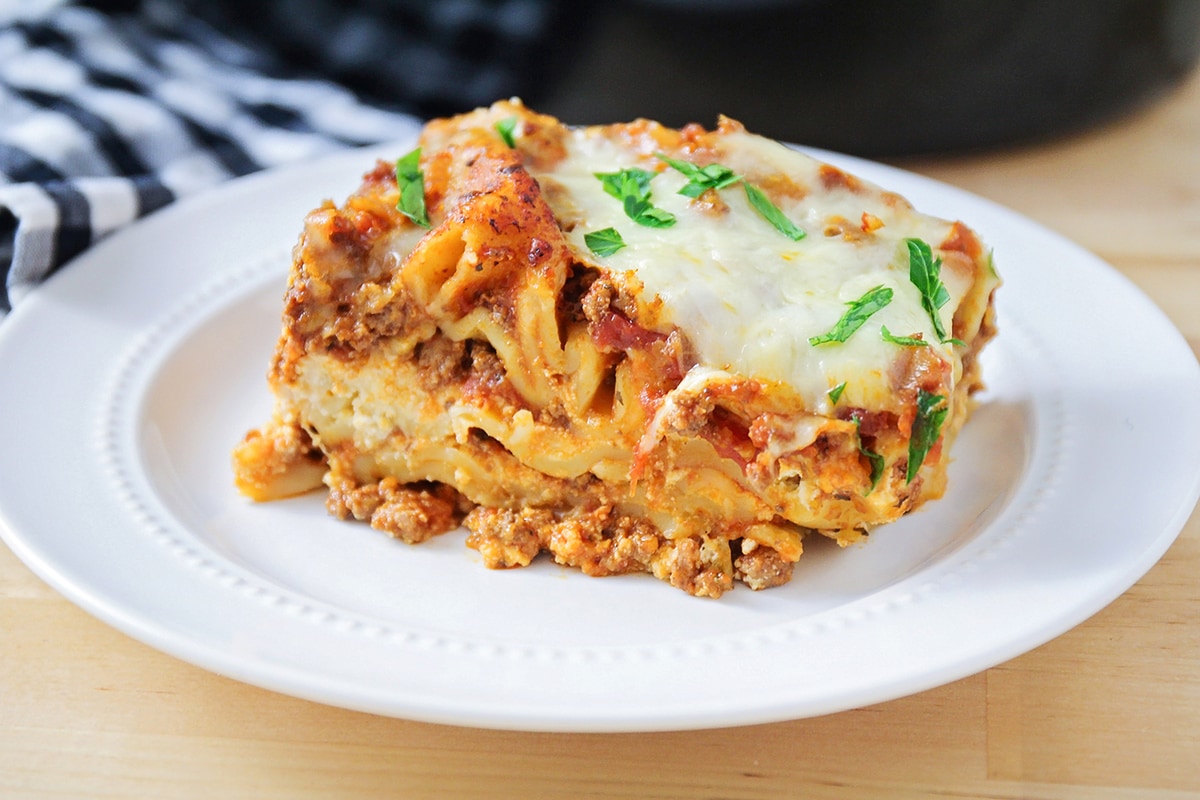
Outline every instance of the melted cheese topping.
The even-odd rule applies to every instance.
[[[741,184],[721,189],[718,196],[729,208],[721,213],[678,193],[688,178],[652,156],[586,130],[574,130],[566,141],[568,156],[539,177],[548,177],[564,189],[547,195],[559,218],[576,222],[567,235],[581,261],[599,264],[614,272],[634,272],[647,291],[663,300],[664,321],[681,329],[693,342],[702,366],[791,385],[811,409],[827,413],[831,406],[826,392],[845,381],[844,402],[863,407],[880,407],[888,399],[887,369],[900,347],[881,338],[882,325],[896,336],[921,336],[950,361],[948,345],[940,343],[909,274],[907,237],[921,238],[935,248],[950,231],[950,223],[915,212],[904,203],[889,203],[879,189],[863,182],[858,190],[822,184],[819,161],[774,141],[741,131],[724,135],[717,161],[755,184],[781,174],[804,190],[799,198],[771,195],[784,214],[808,233],[798,243],[781,234],[750,205]],[[605,192],[595,173],[611,173],[630,166],[659,172],[651,183],[651,203],[677,217],[674,225],[664,228],[644,227],[626,216],[621,202]],[[853,302],[878,285],[892,288],[894,298],[845,342],[811,346],[808,338],[829,332]],[[598,258],[585,246],[584,234],[610,227],[618,230],[627,246],[612,255]],[[969,281],[944,269],[941,275],[951,298],[939,311],[946,331]],[[884,226],[869,234],[858,229],[865,211],[881,220]],[[825,235],[831,223],[854,229],[853,236]]]

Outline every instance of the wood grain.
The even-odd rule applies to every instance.
[[[827,717],[736,729],[639,735],[561,735],[499,732],[421,724],[326,707],[237,683],[165,656],[94,620],[47,588],[8,551],[0,547],[0,798],[294,798],[469,797],[810,798],[1200,798],[1200,515],[1193,514],[1178,541],[1141,582],[1089,621],[1036,650],[978,675],[915,696]],[[1159,103],[1109,127],[1035,147],[958,159],[900,164],[1003,203],[1068,236],[1116,266],[1154,299],[1200,353],[1200,73]]]

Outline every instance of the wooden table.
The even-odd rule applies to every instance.
[[[0,797],[306,798],[457,797],[519,798],[552,797],[760,798],[901,797],[1169,798],[1200,797],[1200,514],[1193,514],[1178,541],[1141,582],[1090,621],[1027,655],[956,683],[885,704],[821,718],[728,730],[634,735],[523,734],[422,724],[326,707],[237,683],[165,656],[101,624],[57,595],[0,546]],[[1062,141],[995,154],[902,164],[1008,205],[1079,242],[1124,272],[1159,304],[1200,353],[1200,77],[1199,73],[1160,103],[1110,126]]]

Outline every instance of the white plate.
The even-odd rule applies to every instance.
[[[264,378],[276,334],[289,253],[305,212],[326,197],[342,199],[377,153],[404,153],[402,146],[339,155],[302,168],[259,175],[169,208],[98,245],[28,298],[0,328],[0,440],[3,444],[0,518],[7,543],[39,576],[98,618],[163,651],[239,680],[325,703],[421,720],[503,728],[581,731],[678,729],[754,723],[828,713],[902,696],[972,674],[1029,650],[1088,618],[1133,584],[1164,552],[1188,518],[1200,491],[1200,371],[1180,335],[1141,293],[1097,258],[1009,211],[928,179],[841,156],[832,160],[907,196],[925,211],[966,220],[992,244],[1006,283],[999,294],[1000,336],[984,357],[989,390],[956,446],[948,496],[845,551],[814,541],[786,587],[759,593],[741,587],[718,601],[693,598],[645,575],[594,579],[543,560],[524,570],[493,572],[453,533],[419,546],[399,544],[363,525],[329,519],[318,496],[254,506],[232,489],[228,452],[245,430],[265,420],[271,405]]]

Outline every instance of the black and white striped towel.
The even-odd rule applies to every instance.
[[[43,279],[105,235],[181,197],[263,168],[310,159],[338,149],[397,139],[413,131],[429,107],[399,91],[394,103],[368,102],[341,83],[309,76],[261,49],[242,44],[186,11],[188,4],[166,0],[102,4],[121,8],[118,13],[54,0],[15,0],[16,8],[0,3],[0,319]],[[463,86],[460,63],[443,83]],[[430,14],[436,4],[417,4],[415,14]],[[514,4],[489,3],[498,14]],[[419,75],[428,90],[435,75]],[[490,89],[503,91],[503,80]]]

